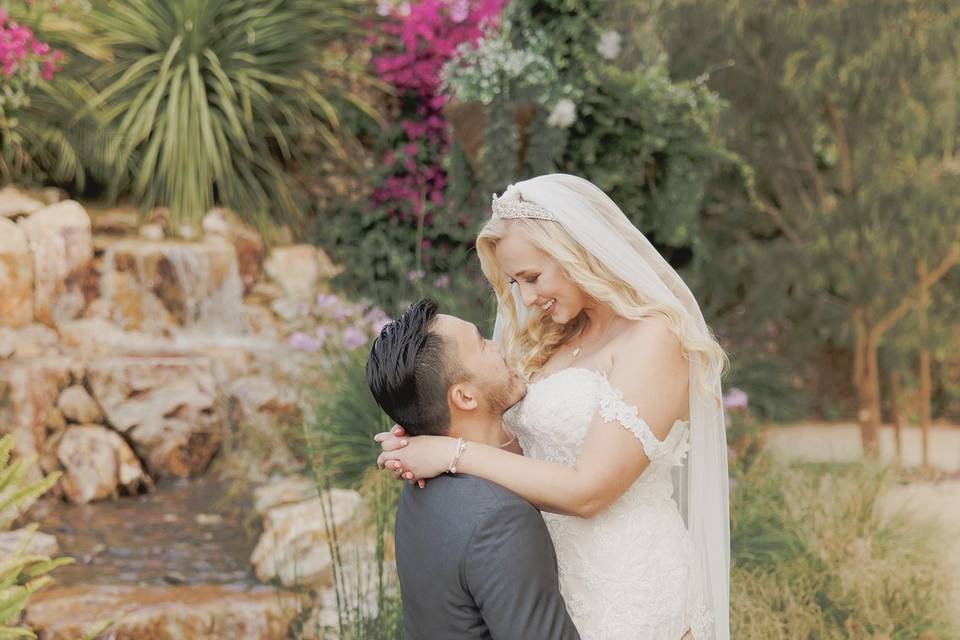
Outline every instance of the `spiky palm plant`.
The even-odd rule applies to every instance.
[[[94,68],[89,80],[98,93],[81,115],[98,117],[104,129],[111,196],[127,190],[145,206],[169,205],[174,225],[194,225],[214,202],[225,204],[263,227],[280,218],[296,217],[303,209],[300,193],[290,176],[290,169],[303,160],[300,150],[309,146],[350,158],[350,139],[341,132],[340,117],[344,109],[355,109],[372,118],[378,117],[360,91],[374,82],[345,66],[342,39],[357,31],[366,2],[358,0],[98,0],[87,18],[95,43],[108,52],[106,59]]]

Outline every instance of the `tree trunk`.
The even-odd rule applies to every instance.
[[[896,457],[898,465],[902,464],[902,421],[901,408],[899,400],[901,392],[900,385],[900,377],[899,372],[891,371],[889,375],[890,405],[891,416],[894,428],[895,440]]]
[[[880,333],[873,327],[869,326],[865,318],[865,312],[858,310],[855,315],[855,351],[854,382],[858,398],[858,424],[860,428],[864,454],[873,460],[879,458],[880,394],[878,356]]]
[[[922,439],[922,465],[925,470],[929,470],[929,443],[931,420],[931,373],[930,352],[928,344],[929,336],[928,318],[929,298],[929,287],[921,287],[919,294],[920,333],[921,347],[919,355],[919,384],[920,398],[919,417]],[[918,266],[918,278],[921,283],[926,279],[928,272],[925,261],[921,261]]]

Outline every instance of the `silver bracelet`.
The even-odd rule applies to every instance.
[[[457,442],[455,452],[450,464],[447,470],[449,474],[457,474],[457,465],[463,452],[466,447],[466,442],[461,436]]]

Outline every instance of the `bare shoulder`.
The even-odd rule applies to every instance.
[[[671,327],[668,318],[661,314],[655,313],[648,317],[631,321],[625,328],[617,340],[617,352],[628,357],[619,359],[631,362],[656,362],[661,367],[671,364],[678,365],[685,361],[681,341]]]

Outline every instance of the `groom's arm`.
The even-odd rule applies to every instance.
[[[466,583],[494,639],[522,638],[534,640],[579,640],[579,635],[570,618],[559,590],[554,547],[539,512],[527,502],[518,500],[502,502],[483,516],[473,534],[464,562]]]

